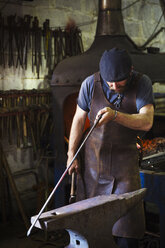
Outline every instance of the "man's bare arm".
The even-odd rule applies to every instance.
[[[139,113],[135,114],[129,114],[123,113],[118,111],[116,117],[114,121],[126,127],[136,130],[149,131],[151,128],[153,124],[154,110],[154,108],[152,104],[148,104],[140,109]],[[99,123],[99,125],[101,125],[106,123],[109,121],[113,120],[115,115],[115,111],[108,107],[105,108],[100,110],[97,115],[102,114],[103,114],[102,118]]]
[[[84,127],[87,116],[87,112],[86,112],[83,110],[77,105],[76,111],[73,119],[70,134],[69,140],[68,155],[68,159],[67,164],[68,166],[70,162],[73,158],[78,148],[80,142],[82,138]],[[74,170],[78,171],[78,162],[76,159],[73,163],[73,164],[69,170],[69,174],[71,174],[73,171]]]

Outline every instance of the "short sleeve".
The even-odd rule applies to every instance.
[[[82,82],[82,84],[80,88],[79,94],[77,102],[78,106],[85,111],[88,112],[90,111],[91,100],[92,98],[94,82],[94,75],[92,75],[88,77]]]
[[[137,111],[139,112],[140,109],[144,106],[148,104],[153,104],[154,106],[154,99],[152,86],[152,82],[151,80],[147,75],[143,74],[142,78],[140,79],[137,93],[136,101]]]

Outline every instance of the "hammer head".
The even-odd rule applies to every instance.
[[[76,201],[76,195],[71,195],[69,199],[69,204],[75,203]]]

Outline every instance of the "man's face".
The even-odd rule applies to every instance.
[[[125,80],[117,82],[107,82],[107,83],[109,86],[110,90],[112,90],[117,93],[123,93],[126,88],[127,80],[126,78]]]

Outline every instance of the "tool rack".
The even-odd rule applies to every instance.
[[[50,20],[46,19],[42,26],[40,25],[37,16],[33,17],[29,15],[26,15],[23,17],[12,15],[5,17],[3,17],[0,12],[0,64],[3,68],[10,67],[20,67],[25,70],[26,70],[30,63],[31,65],[32,72],[37,73],[38,79],[40,76],[41,67],[44,63],[50,73],[52,73],[52,71],[59,62],[65,58],[70,56],[74,56],[80,54],[84,51],[82,41],[81,32],[78,27],[74,24],[69,25],[64,28],[55,28],[50,27]]]
[[[53,131],[53,119],[51,111],[51,94],[49,90],[12,90],[10,91],[0,92],[0,139],[8,139],[10,145],[16,142],[18,148],[25,148],[28,146],[32,146],[35,153],[39,147],[40,149],[42,136],[45,135],[45,132],[49,132]]]
[[[31,181],[27,188],[31,187],[31,191],[36,191],[38,208],[41,203],[43,192],[40,190],[48,191],[48,185],[47,178],[45,178],[45,186],[41,185],[38,179],[37,168],[32,168],[30,165],[29,169],[22,169],[21,171],[13,172],[8,160],[7,155],[3,146],[3,141],[15,146],[19,149],[32,149],[33,153],[33,158],[37,165],[38,166],[45,157],[50,160],[51,152],[49,150],[50,143],[49,142],[49,138],[53,133],[53,122],[51,93],[50,90],[18,90],[0,91],[0,139],[1,137],[0,151],[0,209],[2,220],[6,221],[10,206],[9,205],[9,201],[11,201],[9,194],[10,189],[16,200],[17,205],[24,222],[27,229],[29,225],[27,215],[22,202],[23,198],[31,192],[27,191],[20,191],[18,181],[23,179],[26,180],[30,179]],[[45,168],[47,169],[48,165],[46,164]]]

